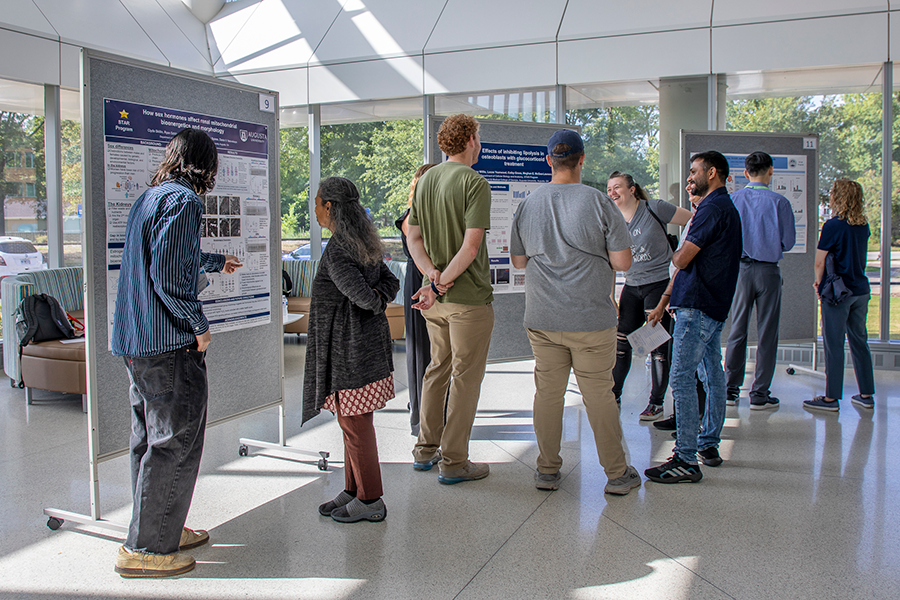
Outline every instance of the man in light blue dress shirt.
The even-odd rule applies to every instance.
[[[725,367],[727,394],[726,405],[736,406],[744,379],[746,364],[747,332],[752,309],[756,305],[758,339],[755,374],[749,395],[751,411],[778,408],[779,400],[771,395],[769,388],[773,379],[776,362],[781,304],[782,282],[778,263],[795,244],[795,222],[790,202],[783,196],[769,189],[774,170],[772,157],[763,152],[754,152],[745,159],[745,175],[750,181],[744,188],[733,193],[732,200],[741,217],[743,246],[739,277],[731,311],[732,325],[727,344]]]

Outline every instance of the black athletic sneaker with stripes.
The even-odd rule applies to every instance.
[[[662,483],[678,483],[682,482],[697,483],[702,479],[702,473],[698,465],[685,462],[675,456],[671,456],[667,462],[656,467],[650,468],[645,470],[645,476],[652,481]]]

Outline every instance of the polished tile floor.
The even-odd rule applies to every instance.
[[[532,362],[489,364],[470,448],[472,459],[491,463],[491,475],[485,481],[439,486],[436,472],[416,472],[411,469],[403,346],[396,346],[398,397],[375,416],[389,517],[384,523],[339,524],[318,515],[316,505],[336,495],[343,487],[341,434],[333,417],[323,414],[302,428],[298,427],[304,346],[294,337],[285,337],[287,432],[291,446],[332,452],[331,471],[319,472],[310,458],[269,451],[238,457],[238,438],[278,439],[275,410],[254,414],[210,429],[188,526],[210,529],[213,542],[192,552],[199,562],[194,572],[172,580],[122,580],[112,569],[120,539],[102,530],[65,524],[57,531],[49,530],[41,509],[50,507],[82,513],[89,512],[86,420],[78,399],[36,391],[36,404],[26,407],[22,390],[0,389],[0,598],[43,599],[99,598],[302,599],[386,598],[393,599],[560,598],[721,599],[895,599],[900,597],[900,545],[895,527],[900,517],[900,471],[888,462],[900,446],[900,429],[889,422],[900,417],[900,373],[878,371],[875,414],[844,404],[839,414],[815,415],[802,410],[801,400],[823,391],[823,380],[805,375],[787,376],[781,368],[772,389],[783,401],[779,411],[750,412],[746,399],[728,411],[721,452],[726,462],[718,468],[705,468],[702,483],[667,486],[647,482],[626,497],[608,497],[601,492],[605,481],[573,378],[565,414],[562,486],[556,493],[534,490],[532,477],[537,452],[531,422]],[[635,359],[621,415],[629,459],[640,471],[668,457],[674,443],[670,435],[638,421],[650,385],[645,368]],[[99,465],[102,517],[127,523],[130,507],[127,459],[122,456]],[[854,392],[852,371],[847,371],[846,398]]]

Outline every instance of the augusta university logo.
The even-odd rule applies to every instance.
[[[240,132],[240,138],[242,142],[247,142],[249,135],[248,131],[246,130],[241,129]]]

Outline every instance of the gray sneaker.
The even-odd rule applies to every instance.
[[[457,469],[445,470],[441,470],[438,479],[440,483],[449,485],[462,482],[482,479],[488,476],[490,471],[489,465],[485,463],[474,463],[468,460],[466,465]]]
[[[386,517],[386,506],[381,498],[371,504],[366,504],[357,498],[355,498],[345,505],[337,508],[332,511],[330,515],[333,520],[344,523],[351,523],[365,520],[373,522],[383,521]]]
[[[441,462],[442,458],[442,454],[439,448],[435,453],[430,459],[423,461],[413,461],[413,469],[420,471],[426,471],[431,470],[433,466]]]
[[[543,473],[538,470],[535,470],[534,479],[536,488],[542,490],[557,490],[559,487],[561,476],[559,471],[551,474]]]
[[[613,479],[609,479],[604,489],[605,493],[616,495],[627,495],[631,489],[637,488],[641,486],[641,477],[633,466],[628,466],[625,473],[620,477]]]
[[[864,397],[860,394],[856,394],[858,395],[853,395],[851,400],[852,404],[861,408],[868,409],[874,409],[874,396]]]

